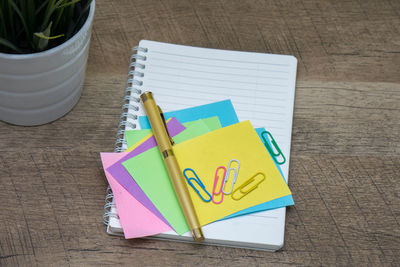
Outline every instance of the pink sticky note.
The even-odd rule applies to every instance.
[[[107,170],[107,168],[115,163],[128,154],[126,153],[101,153],[101,157],[106,176],[114,195],[114,201],[116,205],[121,224],[124,232],[125,238],[138,238],[153,235],[172,230],[170,226],[163,222],[159,217],[155,215],[140,202],[135,198],[122,186],[114,178]]]

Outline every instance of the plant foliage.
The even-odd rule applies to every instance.
[[[46,50],[56,46],[64,42],[73,36],[82,26],[85,22],[90,8],[91,0],[0,0],[0,52],[7,53],[33,53]]]

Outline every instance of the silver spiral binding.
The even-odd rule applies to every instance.
[[[125,150],[126,144],[124,133],[126,128],[136,128],[136,123],[130,122],[138,119],[137,115],[129,113],[129,110],[139,111],[140,107],[139,108],[140,99],[139,97],[142,92],[140,88],[143,84],[143,82],[136,79],[144,77],[144,73],[139,70],[145,69],[145,64],[143,63],[147,58],[146,56],[137,54],[137,52],[147,53],[148,49],[142,47],[134,46],[131,51],[130,61],[126,84],[126,88],[125,88],[119,126],[117,131],[114,152],[121,152]],[[113,194],[109,185],[106,191],[103,219],[104,224],[108,225],[110,218],[113,217],[119,219],[118,215],[112,211],[115,207],[113,200]]]

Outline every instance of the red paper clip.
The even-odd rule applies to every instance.
[[[223,166],[219,166],[216,170],[214,184],[212,194],[212,202],[215,204],[219,204],[223,201],[223,197],[224,195],[222,192],[222,190],[224,185],[226,170],[227,169]],[[219,191],[217,192],[215,192],[216,186],[217,188],[218,181],[220,177],[222,177],[221,181],[221,185]],[[221,200],[218,202],[215,201],[214,196],[220,195],[218,194],[221,194]],[[218,176],[218,171],[221,169],[225,170],[222,176]]]

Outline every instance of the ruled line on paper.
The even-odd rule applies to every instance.
[[[206,64],[197,63],[174,60],[166,59],[155,57],[151,57],[151,60],[152,62],[159,61],[170,63],[176,63],[189,65],[200,66],[208,67],[225,69],[227,68],[226,66],[222,66]],[[258,68],[248,68],[231,66],[228,68],[235,69],[245,70],[254,71],[260,71],[260,69]],[[287,74],[291,73],[289,71],[279,70],[262,69],[262,71],[272,72],[277,73],[283,73]],[[162,67],[168,68],[172,66],[170,65],[166,66],[164,66]]]
[[[242,74],[240,73],[233,73],[213,72],[196,69],[179,68],[174,66],[168,65],[170,66],[165,66],[153,64],[151,66],[151,70],[154,74],[158,72],[153,71],[153,68],[168,69],[178,70],[182,71],[200,73],[204,73],[213,75],[217,75],[236,76]],[[245,77],[246,79],[253,78],[267,79],[282,80],[287,80],[287,78],[281,77],[276,77],[260,75],[250,75],[246,74]]]
[[[237,60],[225,59],[204,57],[201,57],[189,55],[169,53],[160,51],[153,50],[149,50],[148,53],[150,54],[154,53],[163,55],[167,55],[181,57],[189,58],[193,58],[210,61],[216,61],[233,62],[251,64],[263,65],[282,66],[288,67],[291,65],[287,64],[270,63],[260,62],[256,62],[246,61],[240,60],[242,61]]]
[[[167,91],[167,92],[158,91],[157,95],[159,96],[163,96],[167,98],[174,99],[174,100],[178,98],[180,101],[185,102],[194,102],[198,103],[198,101],[192,101],[195,100],[199,100],[205,102],[216,102],[214,101],[219,100],[221,101],[226,99],[226,95],[220,95],[216,96],[215,94],[211,100],[209,97],[205,97],[207,96],[202,97],[198,95],[194,96],[180,95],[177,98],[177,95],[172,92]],[[264,108],[265,104],[261,104],[250,102],[244,102],[236,101],[235,99],[231,99],[236,108],[240,109],[239,108],[244,106],[247,108],[245,109],[241,109],[242,111],[255,112],[259,112],[259,110],[249,109],[249,105],[259,106]],[[286,112],[281,112],[277,113],[273,112],[270,114],[286,114]],[[271,111],[266,111],[262,110],[261,113],[268,113]],[[272,108],[271,110],[276,110],[276,108]],[[278,108],[281,109],[281,107]]]
[[[197,80],[215,81],[220,82],[232,83],[236,83],[249,84],[270,86],[279,87],[287,87],[287,85],[285,83],[284,85],[278,84],[272,84],[260,82],[240,81],[227,81],[224,79],[216,79],[208,77],[191,76],[187,75],[182,75],[171,73],[167,73],[157,72],[151,71],[150,73],[154,75],[154,74],[159,75],[170,76],[186,78]]]
[[[219,88],[223,89],[236,90],[241,90],[249,92],[253,91],[257,92],[257,91],[269,93],[282,94],[286,94],[286,92],[278,91],[272,91],[270,92],[259,89],[249,89],[241,87],[241,88],[230,87],[222,86],[215,86],[208,84],[206,84],[202,86],[204,87]],[[153,77],[147,81],[156,81],[164,83],[174,84],[178,84],[177,83],[176,81],[170,81],[165,79],[161,79],[153,78]],[[179,81],[179,85],[199,86],[199,83],[192,83]],[[146,79],[142,82],[146,83]],[[146,86],[145,83],[144,86]],[[285,101],[287,100],[285,99],[284,99]]]
[[[190,94],[194,93],[199,94],[209,95],[211,93],[199,90],[188,90],[179,88],[173,88],[164,86],[160,87],[155,84],[153,86],[149,86],[155,89],[159,90],[163,92],[170,92],[170,90],[174,90],[170,93],[172,93],[176,96],[177,93],[181,93],[185,94],[186,93]],[[222,96],[226,99],[230,97],[245,99],[248,97],[248,93],[240,94],[242,95],[236,94],[232,94],[231,90],[228,95],[223,93],[219,94],[214,94],[213,92],[213,95]],[[259,100],[263,99],[266,101],[287,101],[287,99],[283,98],[278,98],[269,96],[269,97],[257,95],[257,100]],[[285,108],[280,105],[276,105],[276,106],[268,104],[269,107],[275,107],[283,109]],[[254,103],[257,105],[262,105],[260,104]],[[239,101],[239,102],[244,103],[244,102]],[[248,103],[250,102],[245,102]]]

